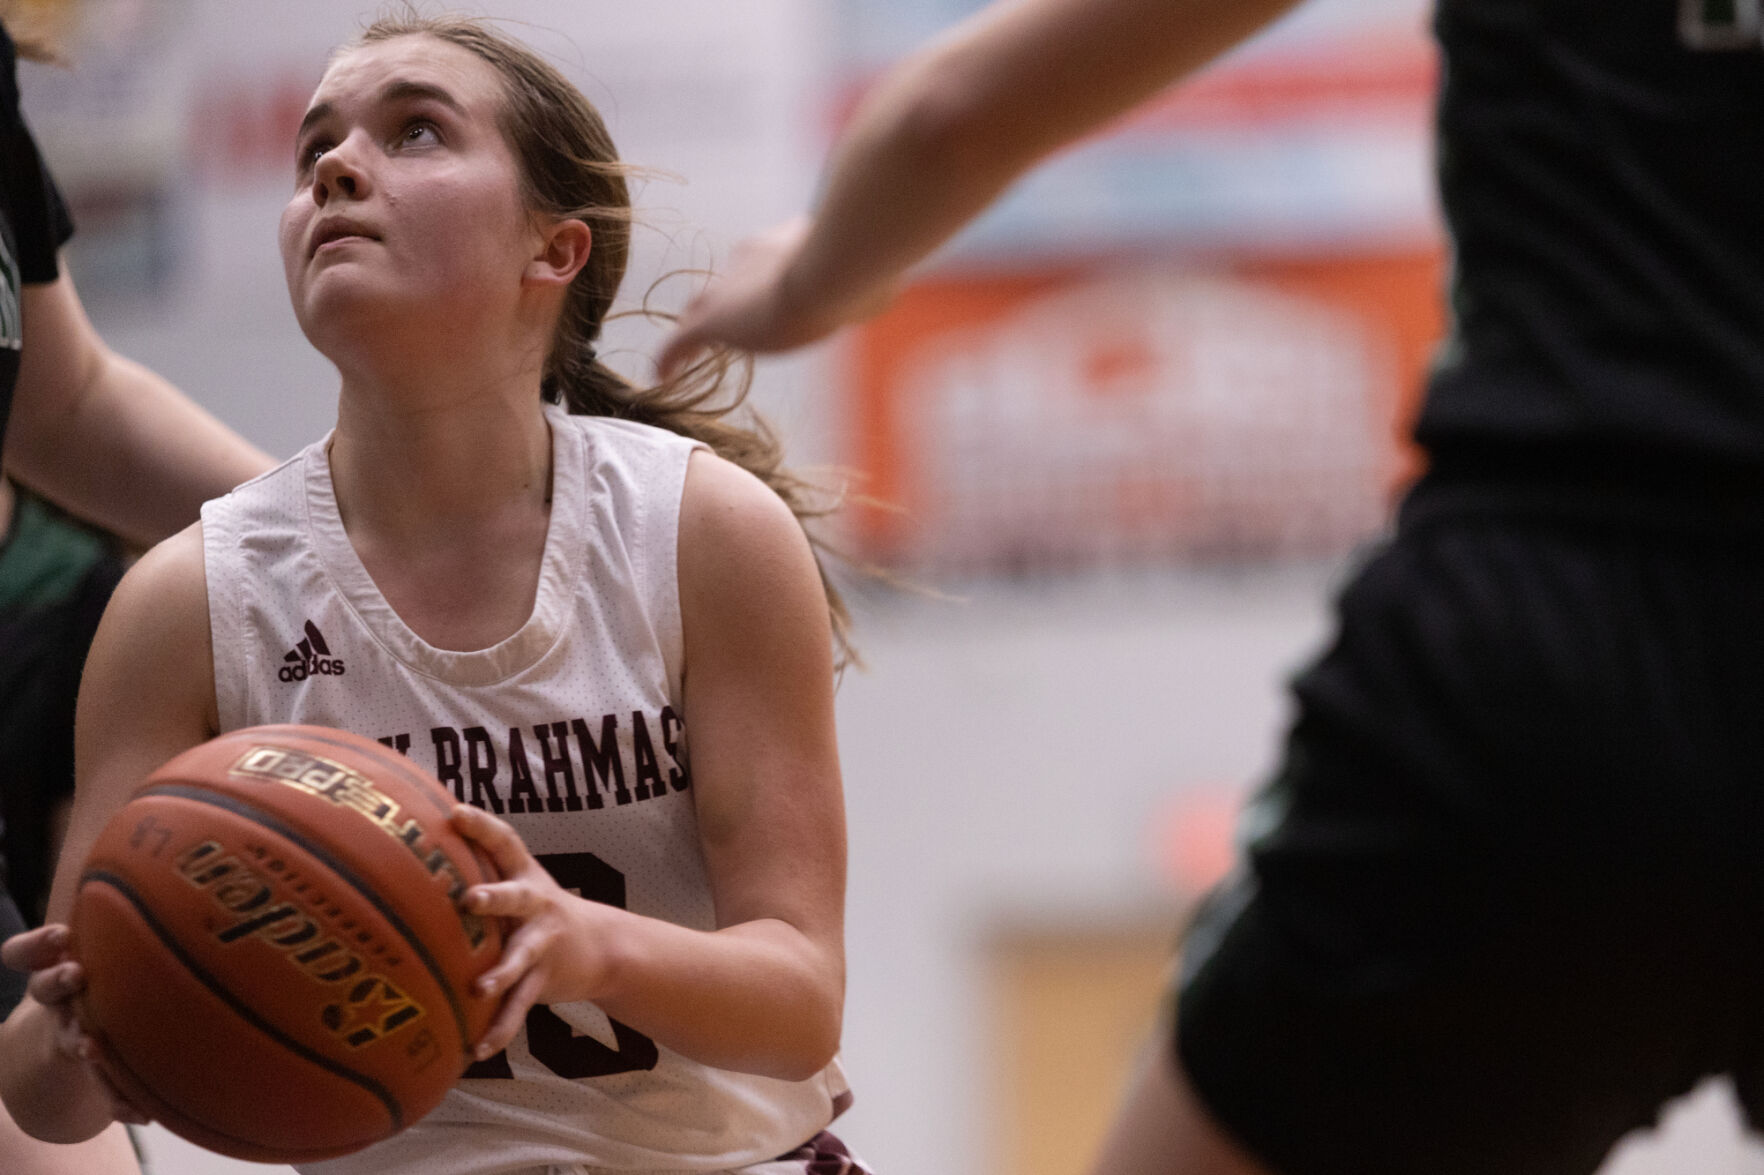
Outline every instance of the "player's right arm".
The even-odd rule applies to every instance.
[[[1298,0],[998,0],[893,67],[867,94],[834,151],[823,194],[812,217],[782,226],[747,243],[683,315],[679,327],[663,346],[659,365],[669,374],[707,344],[724,344],[755,351],[783,350],[816,340],[879,309],[899,277],[992,203],[1010,184],[1049,154],[1126,113],[1269,23]]]
[[[152,549],[123,577],[99,625],[85,666],[76,713],[76,788],[73,809],[43,928],[9,939],[2,950],[7,963],[31,972],[28,997],[0,1028],[0,1098],[21,1129],[48,1142],[72,1142],[91,1137],[119,1116],[134,1117],[98,1076],[86,1054],[92,1045],[73,1016],[73,1001],[84,984],[81,969],[66,953],[66,923],[85,856],[108,820],[147,775],[170,757],[213,736],[218,730],[201,531],[195,524]]]

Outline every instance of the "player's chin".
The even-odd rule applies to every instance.
[[[309,342],[321,353],[334,359],[372,344],[385,327],[407,312],[403,301],[390,295],[371,280],[371,275],[348,272],[351,266],[334,266],[325,272],[310,275],[291,292],[296,319]]]

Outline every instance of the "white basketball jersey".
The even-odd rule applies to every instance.
[[[700,930],[716,926],[698,835],[681,703],[682,635],[676,572],[678,515],[691,441],[655,427],[548,410],[553,443],[553,500],[535,607],[524,627],[492,648],[460,653],[431,647],[406,627],[381,596],[347,539],[334,496],[325,441],[203,508],[203,527],[219,718],[223,730],[279,721],[334,726],[379,739],[435,772],[459,798],[505,817],[562,885],[585,896]],[[849,1098],[837,1060],[808,1082],[790,1082],[716,1069],[684,1058],[607,1016],[591,1002],[536,1007],[503,1055],[473,1067],[437,1110],[403,1133],[353,1156],[300,1168],[325,1175],[477,1175],[555,1163],[628,1170],[722,1170],[778,1156],[818,1133]]]

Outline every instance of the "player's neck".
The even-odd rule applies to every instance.
[[[437,533],[458,535],[480,525],[506,525],[512,512],[545,514],[550,493],[551,441],[535,378],[527,387],[466,394],[456,387],[433,392],[429,397],[366,395],[345,383],[329,457],[339,508],[351,533],[370,530],[385,540],[432,541]]]

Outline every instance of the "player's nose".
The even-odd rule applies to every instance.
[[[321,205],[337,194],[350,199],[359,199],[366,195],[369,181],[368,173],[361,159],[361,150],[353,135],[321,154],[313,168],[314,200]]]

